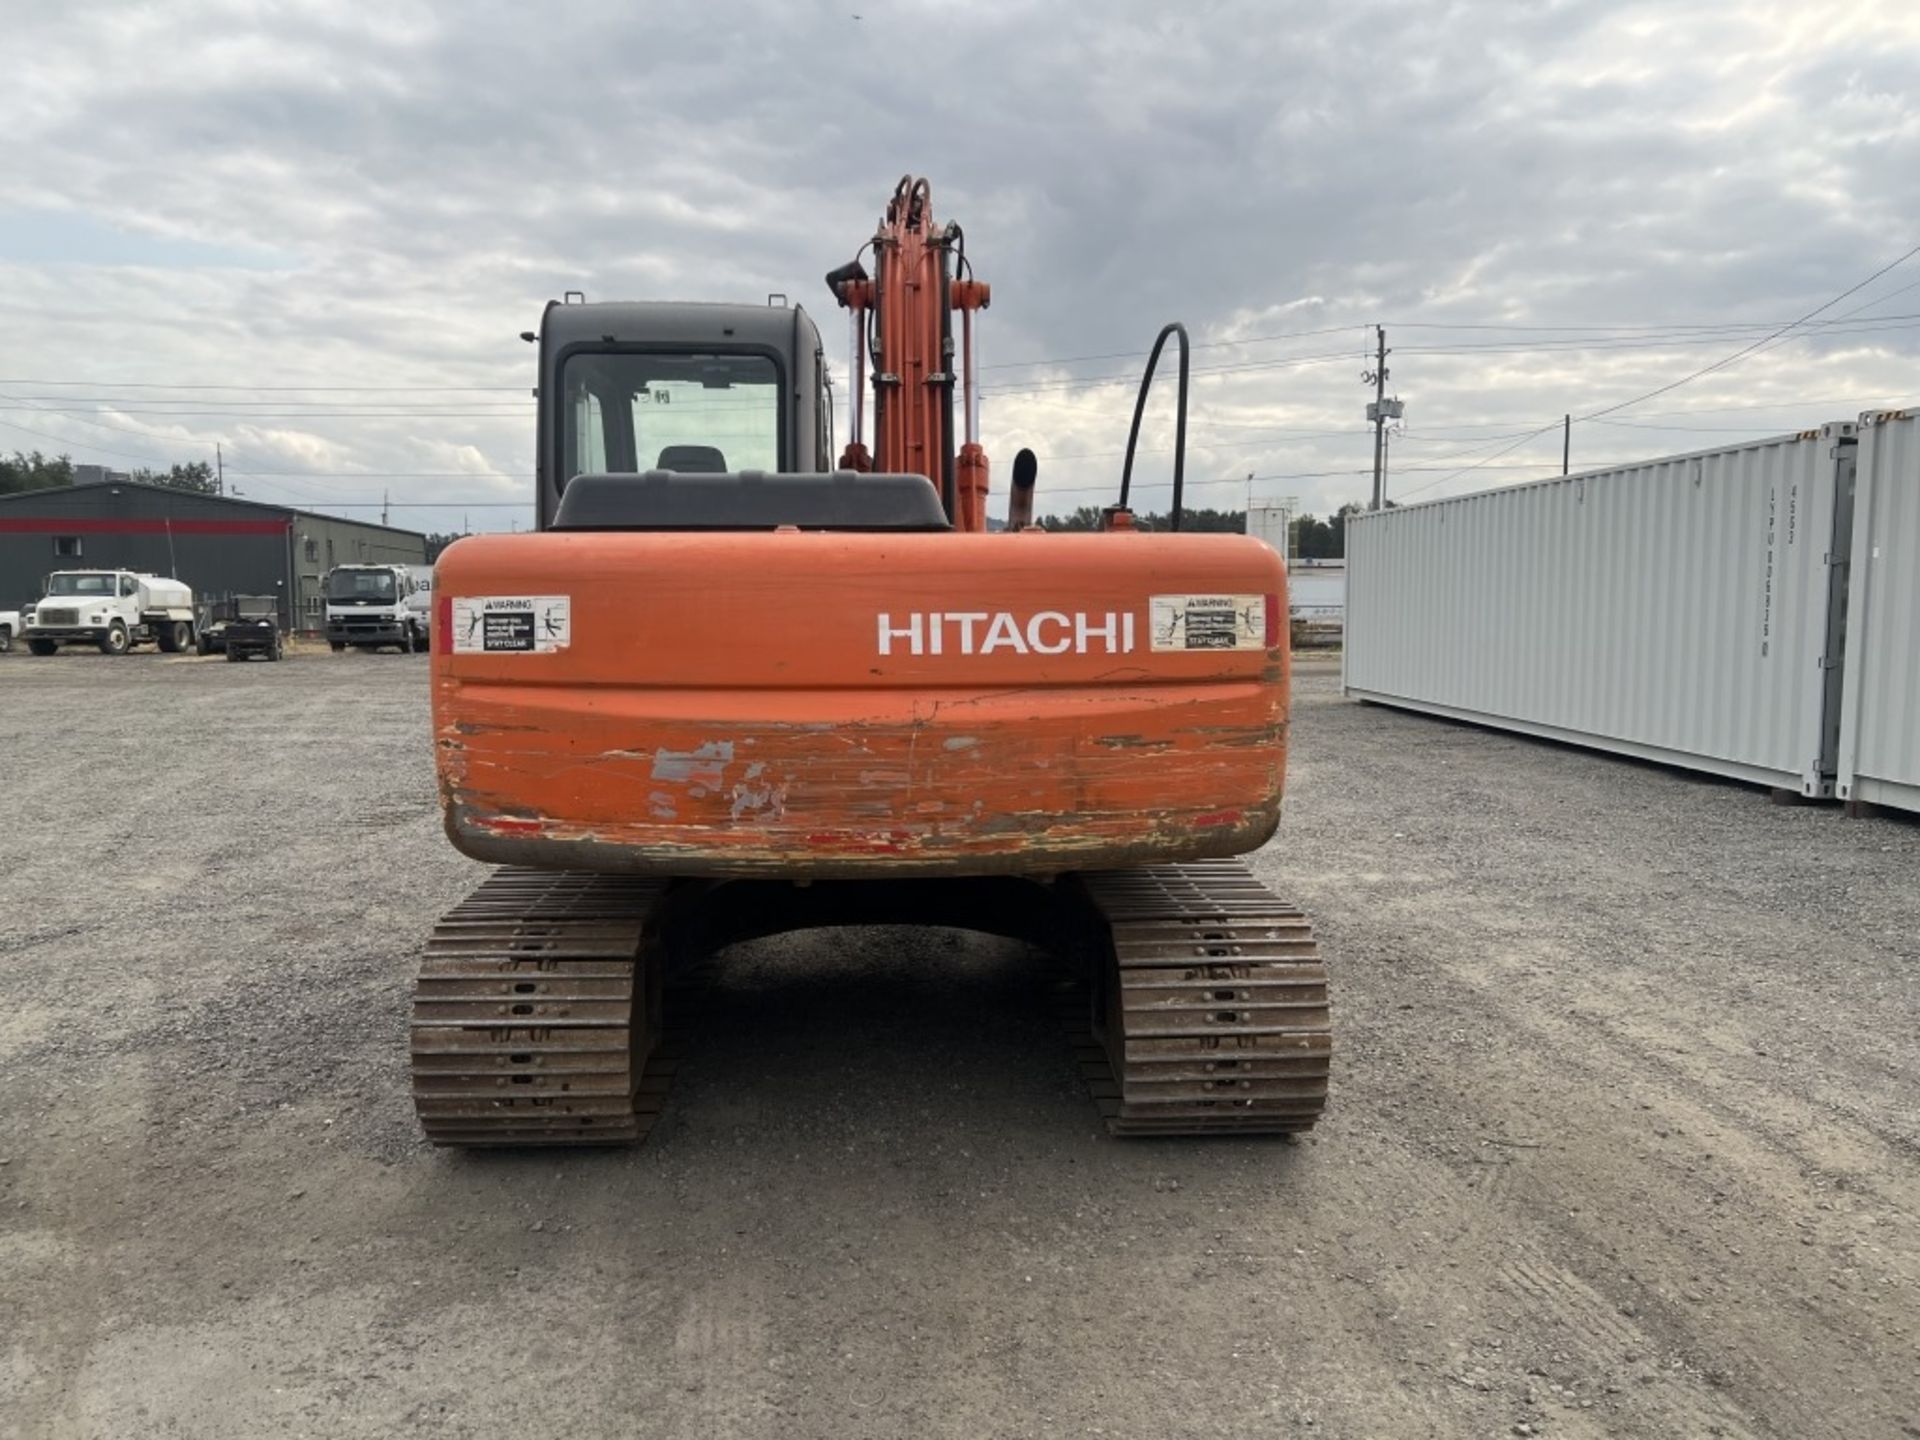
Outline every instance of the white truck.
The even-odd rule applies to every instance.
[[[431,631],[433,604],[433,567],[429,565],[408,567],[414,580],[414,592],[408,599],[408,605],[415,615],[422,634],[431,639]]]
[[[22,623],[21,612],[13,610],[0,610],[0,655],[8,652],[11,648],[13,638],[20,632]]]
[[[390,646],[421,654],[429,648],[430,602],[413,568],[403,564],[348,564],[334,567],[325,577],[325,636],[335,653],[350,647],[372,649]]]
[[[34,656],[53,656],[62,645],[89,644],[110,655],[124,654],[136,644],[155,643],[163,652],[178,653],[193,649],[196,623],[193,593],[188,585],[175,579],[122,570],[57,571],[47,577],[44,597],[22,615],[22,635]]]

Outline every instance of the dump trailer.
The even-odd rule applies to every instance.
[[[430,1139],[448,1145],[625,1143],[644,1137],[664,1103],[665,1073],[656,1062],[666,967],[741,940],[805,927],[879,923],[954,926],[1032,940],[1062,959],[1071,1031],[1094,1098],[1116,1134],[1283,1132],[1310,1128],[1325,1104],[1331,1041],[1325,973],[1306,917],[1255,879],[1239,858],[1269,840],[1280,818],[1287,735],[1289,656],[1284,565],[1254,537],[1183,532],[1183,456],[1176,454],[1169,531],[1138,530],[1128,500],[1140,411],[1164,344],[1179,341],[1183,435],[1187,337],[1178,325],[1161,331],[1143,380],[1125,467],[1100,534],[1050,534],[1032,523],[1037,466],[1028,451],[1015,460],[1007,532],[987,532],[988,461],[978,441],[972,329],[991,292],[972,273],[959,226],[937,224],[924,180],[899,184],[871,244],[873,273],[857,260],[827,277],[854,337],[850,441],[832,467],[822,343],[803,308],[659,303],[550,303],[539,328],[536,533],[460,539],[438,560],[432,676],[434,736],[446,831],[459,851],[500,868],[433,930],[414,992],[411,1043],[415,1107]],[[875,407],[871,452],[861,411],[870,372]]]

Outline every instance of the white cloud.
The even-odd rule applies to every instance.
[[[5,424],[65,437],[76,458],[192,459],[219,442],[258,493],[447,500],[432,524],[529,481],[531,351],[515,338],[564,287],[608,298],[758,298],[780,289],[810,306],[836,352],[844,331],[818,278],[865,239],[897,174],[924,170],[996,296],[982,328],[988,446],[1003,465],[1023,443],[1042,454],[1043,505],[1097,502],[1117,480],[1133,382],[1067,388],[1091,377],[1132,375],[1137,357],[1007,369],[1004,362],[1142,350],[1164,319],[1184,318],[1202,345],[1342,325],[1342,333],[1198,350],[1189,472],[1199,500],[1238,501],[1248,470],[1321,510],[1365,494],[1367,464],[1362,326],[1385,318],[1410,422],[1395,467],[1651,389],[1745,343],[1745,334],[1688,348],[1434,352],[1528,334],[1415,328],[1419,324],[1647,325],[1787,319],[1807,311],[1920,239],[1920,17],[1908,4],[1564,3],[1147,6],[877,4],[738,3],[715,7],[180,3],[20,8],[6,19],[16,61],[0,103],[0,315],[5,317]],[[1783,345],[1646,408],[1779,405],[1670,423],[1797,429],[1875,397],[1920,394],[1913,329]],[[1698,433],[1592,426],[1575,433],[1577,460],[1692,447]],[[8,251],[6,215],[73,216],[73,260]],[[83,258],[81,226],[122,229],[141,264]],[[58,380],[231,387],[143,392],[20,384]],[[1142,445],[1161,452],[1171,432],[1161,396]],[[1555,435],[1500,462],[1558,461]],[[1165,478],[1165,454],[1142,456],[1140,481]],[[1920,312],[1916,291],[1866,314]],[[1526,475],[1488,467],[1450,489]],[[1339,352],[1327,363],[1224,369]],[[358,391],[261,391],[268,386],[366,386]],[[1839,307],[1892,291],[1919,267]],[[116,410],[66,415],[110,394]],[[0,428],[0,444],[50,442]]]

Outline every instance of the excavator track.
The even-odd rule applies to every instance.
[[[1237,860],[1153,866],[1080,875],[1091,923],[1091,994],[1082,986],[1069,1002],[1081,1016],[1076,1052],[1110,1131],[1118,1136],[1296,1132],[1311,1129],[1326,1104],[1332,1044],[1326,973],[1306,917],[1274,895]]]
[[[631,1144],[644,1138],[660,1111],[671,1067],[659,1050],[663,961],[652,929],[668,888],[664,883],[622,876],[501,869],[438,922],[428,943],[414,993],[411,1036],[413,1092],[420,1122],[433,1143],[454,1146]]]

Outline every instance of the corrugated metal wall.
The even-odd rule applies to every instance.
[[[1349,519],[1345,686],[1356,697],[1478,721],[1817,795],[1831,795],[1838,726],[1838,687],[1828,668],[1836,514],[1844,528],[1855,428],[1847,423],[1797,435],[1370,514]]]
[[[1848,605],[1845,704],[1840,750],[1840,795],[1844,798],[1920,811],[1920,419],[1904,411],[1862,417]]]
[[[221,497],[124,483],[79,485],[0,497],[0,608],[40,599],[43,577],[55,570],[125,568],[178,578],[191,586],[199,597],[216,598],[233,594],[285,594],[288,513]]]
[[[122,480],[0,496],[0,609],[29,604],[40,597],[42,577],[57,569],[128,568],[172,576],[190,584],[198,597],[212,601],[237,594],[280,596],[283,622],[313,632],[321,628],[321,580],[330,564],[365,561],[425,564],[426,542],[422,534],[239,499],[189,492]]]

